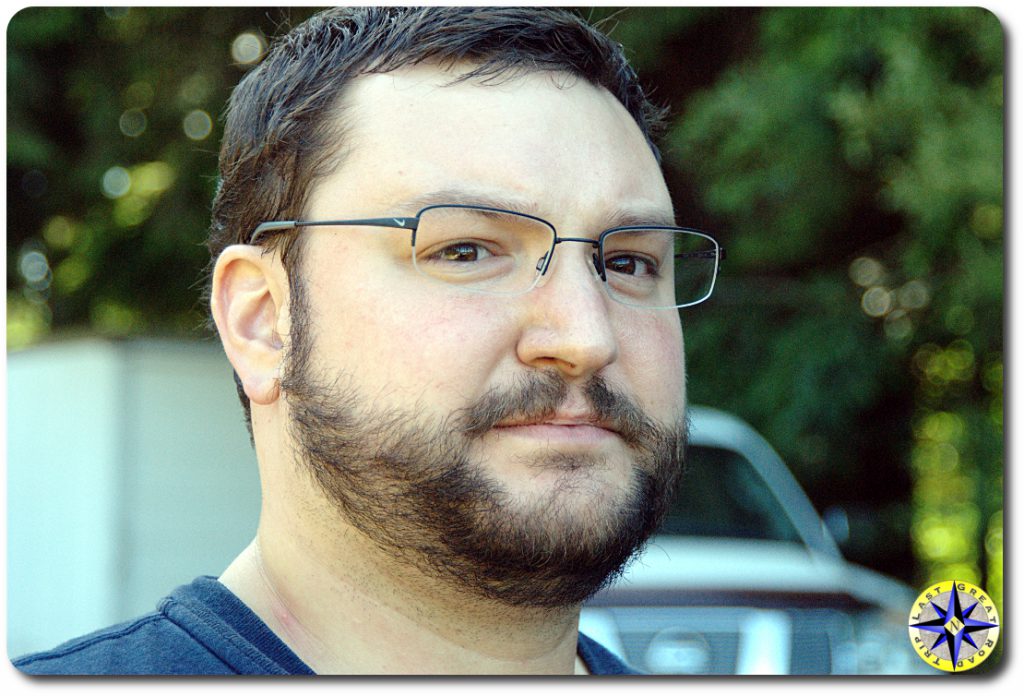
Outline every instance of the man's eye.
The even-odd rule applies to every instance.
[[[438,251],[434,256],[439,260],[451,262],[473,262],[478,261],[491,255],[489,251],[479,244],[468,242],[457,242],[448,245]]]
[[[658,270],[657,263],[650,259],[635,255],[621,255],[608,259],[606,257],[605,266],[607,270],[615,273],[630,276],[636,276],[640,277],[645,276],[649,277],[658,275]]]

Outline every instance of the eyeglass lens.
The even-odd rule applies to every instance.
[[[515,294],[529,291],[538,281],[545,257],[553,251],[555,228],[539,220],[516,213],[464,207],[434,207],[421,212],[415,238],[414,262],[419,272],[432,278],[479,292],[499,294]],[[608,233],[604,238],[603,259],[608,293],[618,301],[632,306],[668,308],[698,302],[710,293],[717,267],[717,245],[711,238],[701,234],[681,230],[630,229]]]

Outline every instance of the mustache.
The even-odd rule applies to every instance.
[[[499,423],[508,419],[542,419],[554,416],[569,395],[571,388],[567,380],[554,370],[523,375],[510,387],[495,387],[470,406],[456,413],[456,429],[470,437],[480,437]],[[583,386],[582,393],[588,405],[597,419],[611,426],[628,445],[635,448],[652,449],[658,441],[661,434],[659,426],[628,396],[611,388],[603,378],[594,374]]]

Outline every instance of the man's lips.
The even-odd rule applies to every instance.
[[[496,433],[550,441],[585,444],[597,443],[619,435],[610,424],[593,418],[553,417],[541,419],[512,420],[497,423],[493,428]]]

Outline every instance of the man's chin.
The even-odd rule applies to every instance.
[[[657,522],[650,513],[659,507],[652,497],[654,481],[639,474],[627,485],[611,485],[577,469],[577,475],[563,473],[557,486],[545,491],[534,490],[529,497],[500,496],[500,505],[462,522],[475,533],[445,540],[454,563],[475,572],[461,574],[460,582],[477,593],[509,605],[554,608],[582,603],[614,577],[647,539]]]
[[[544,520],[552,533],[560,527],[578,528],[592,535],[599,530],[613,528],[628,508],[636,504],[631,491],[636,482],[632,466],[621,467],[607,461],[582,461],[576,460],[552,462],[530,472],[530,476],[517,487],[513,487],[506,478],[505,484],[513,513],[527,523]]]

